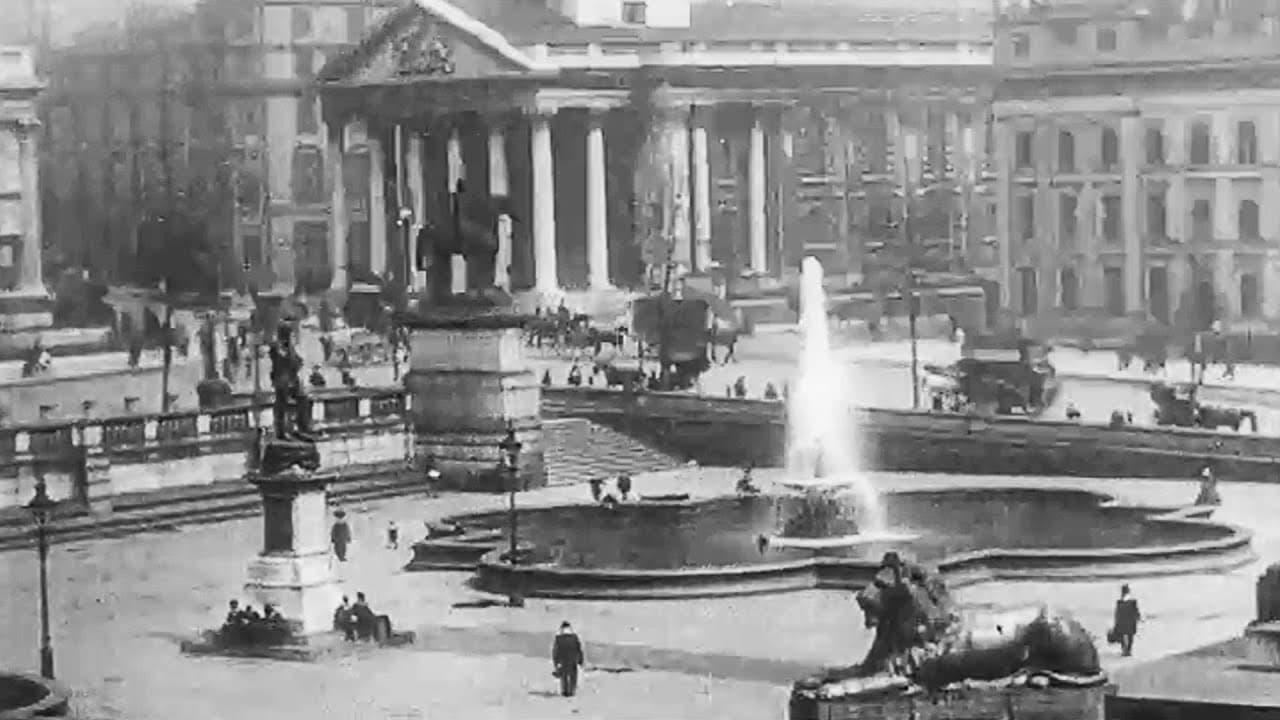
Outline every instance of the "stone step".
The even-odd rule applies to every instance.
[[[673,468],[682,464],[681,460],[625,434],[588,420],[576,419],[550,420],[544,423],[543,436],[549,485],[563,485],[583,483],[593,479],[611,479],[621,474],[636,474]]]

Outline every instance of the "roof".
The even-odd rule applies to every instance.
[[[990,0],[917,0],[895,4],[882,0],[693,0],[690,28],[579,27],[546,6],[545,0],[453,0],[453,4],[506,36],[514,45],[551,44],[685,42],[782,42],[823,41],[982,42],[991,39]]]

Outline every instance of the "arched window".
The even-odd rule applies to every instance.
[[[1255,201],[1247,199],[1241,201],[1238,208],[1237,218],[1239,238],[1243,240],[1255,240],[1260,238],[1259,206]]]

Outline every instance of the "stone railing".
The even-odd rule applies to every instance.
[[[272,408],[245,404],[216,409],[153,415],[137,415],[42,423],[0,429],[0,510],[21,505],[33,495],[37,472],[43,475],[55,500],[76,500],[91,507],[110,508],[111,497],[131,493],[157,491],[241,479],[256,461],[254,437],[258,431],[270,432],[273,424]],[[354,464],[386,462],[407,457],[407,397],[398,388],[324,392],[313,398],[312,417],[322,458],[326,466],[340,468]]]

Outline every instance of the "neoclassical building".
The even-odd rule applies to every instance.
[[[0,330],[16,330],[48,326],[52,320],[49,298],[41,279],[42,243],[39,183],[39,127],[36,100],[44,86],[36,76],[31,49],[24,47],[0,46]]]
[[[1279,64],[1280,11],[1275,3],[1169,0],[1093,1],[1010,7],[999,17],[996,56],[1002,77],[995,106],[1001,279],[1004,305],[1028,317],[1092,307],[1201,330],[1220,320],[1227,326],[1254,327],[1280,319],[1280,86],[1274,81]]]
[[[447,276],[453,288],[495,284],[542,295],[641,286],[649,269],[671,262],[693,273],[718,265],[779,278],[810,254],[855,282],[872,271],[883,248],[900,240],[905,196],[911,197],[912,241],[942,243],[954,265],[996,269],[991,168],[986,164],[991,60],[989,0],[922,2],[910,6],[865,1],[791,0],[781,3],[673,0],[574,2],[563,0],[416,0],[394,10],[369,29],[360,45],[329,60],[318,75],[326,142],[323,153],[329,208],[326,243],[294,248],[295,263],[326,264],[333,289],[376,278],[424,282],[414,258],[420,227],[451,228],[451,207],[501,207],[492,259],[452,260]]]

